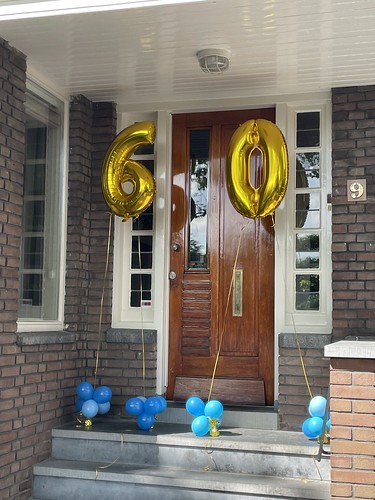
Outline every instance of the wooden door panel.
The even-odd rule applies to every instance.
[[[170,269],[177,274],[170,287],[170,329],[168,398],[176,398],[175,387],[176,376],[185,392],[187,380],[202,381],[211,378],[222,334],[222,342],[216,376],[225,386],[225,379],[233,391],[233,401],[240,402],[241,396],[236,393],[236,380],[247,380],[257,393],[258,402],[260,386],[265,388],[267,404],[273,404],[273,304],[274,238],[271,218],[252,220],[245,219],[235,211],[228,197],[225,180],[225,164],[229,141],[237,127],[246,120],[253,118],[262,118],[274,120],[274,109],[216,113],[198,113],[186,115],[178,115],[173,118],[173,151],[172,160],[173,176],[172,195],[171,248]],[[208,192],[210,197],[207,205],[208,235],[208,254],[204,269],[189,269],[188,257],[189,223],[194,214],[191,209],[190,178],[195,167],[191,165],[190,130],[209,130],[210,140]],[[235,259],[238,252],[237,269],[242,269],[243,277],[242,300],[242,316],[233,316],[233,295],[229,295]],[[246,401],[251,401],[247,394]]]

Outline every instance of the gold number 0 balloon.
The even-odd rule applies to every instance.
[[[155,126],[153,122],[145,121],[147,122],[140,122],[128,127],[118,134],[108,149],[103,163],[102,174],[102,191],[107,204],[113,213],[122,217],[125,222],[132,217],[138,217],[152,203],[155,193],[155,182],[152,174],[145,166],[140,163],[130,159],[131,156],[137,147],[143,144],[153,144],[155,137]],[[125,192],[123,186],[130,187],[129,192]]]
[[[288,180],[288,156],[286,144],[282,133],[274,123],[264,119],[248,120],[236,130],[231,139],[227,155],[226,174],[226,180],[229,197],[235,209],[244,216],[249,218],[264,217],[273,213],[285,196]],[[261,185],[256,189],[251,183],[251,155],[255,149],[260,151],[263,159],[263,177]]]

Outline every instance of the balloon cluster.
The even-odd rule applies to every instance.
[[[311,399],[308,409],[310,417],[305,420],[302,425],[302,431],[306,437],[311,438],[316,438],[322,434],[324,422],[324,417],[326,409],[327,401],[323,396],[316,396]],[[330,430],[330,419],[328,414],[325,428],[325,432]]]
[[[133,416],[137,416],[137,421],[138,427],[142,430],[150,430],[154,426],[155,422],[155,416],[165,411],[167,407],[167,403],[164,397],[157,395],[146,398],[142,396],[135,397],[131,398],[126,402],[125,407],[128,414]]]
[[[188,413],[196,417],[192,422],[191,428],[195,435],[199,437],[203,437],[209,432],[212,437],[216,437],[220,435],[218,429],[220,427],[222,422],[223,406],[221,402],[217,400],[213,400],[209,401],[205,404],[202,399],[196,396],[191,396],[186,402],[186,408]]]
[[[92,384],[84,380],[83,382],[79,383],[76,389],[76,393],[78,397],[75,404],[77,411],[81,412],[88,420],[84,423],[87,427],[92,425],[91,418],[92,418],[99,414],[107,414],[110,408],[110,401],[112,397],[112,390],[107,386],[101,386],[95,389]]]

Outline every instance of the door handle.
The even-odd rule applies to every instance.
[[[180,249],[180,245],[177,243],[173,243],[171,246],[172,251],[174,252],[178,252]]]
[[[177,276],[175,272],[174,271],[170,271],[172,272],[169,272],[169,279],[172,280],[176,279]]]

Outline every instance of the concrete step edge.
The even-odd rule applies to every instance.
[[[265,430],[229,427],[221,427],[219,438],[212,438],[208,435],[202,438],[197,437],[191,432],[190,427],[182,424],[172,424],[157,422],[152,431],[140,431],[134,420],[119,420],[116,424],[104,429],[102,424],[98,425],[94,424],[89,430],[70,426],[52,429],[52,438],[99,440],[105,441],[126,442],[164,446],[179,447],[207,449],[205,448],[250,451],[262,453],[270,453],[286,455],[301,455],[312,456],[316,455],[319,446],[316,441],[310,441],[301,433],[286,431]]]
[[[84,462],[50,459],[34,467],[34,476],[41,481],[43,476],[63,479],[76,479],[85,480],[130,483],[140,485],[149,485],[162,488],[163,486],[187,489],[223,492],[237,494],[248,494],[271,495],[284,498],[326,500],[330,498],[329,493],[330,483],[326,481],[309,480],[268,476],[259,476],[246,474],[217,472],[213,471],[194,471],[178,468],[147,466],[137,466],[126,464],[96,464],[92,462]]]

